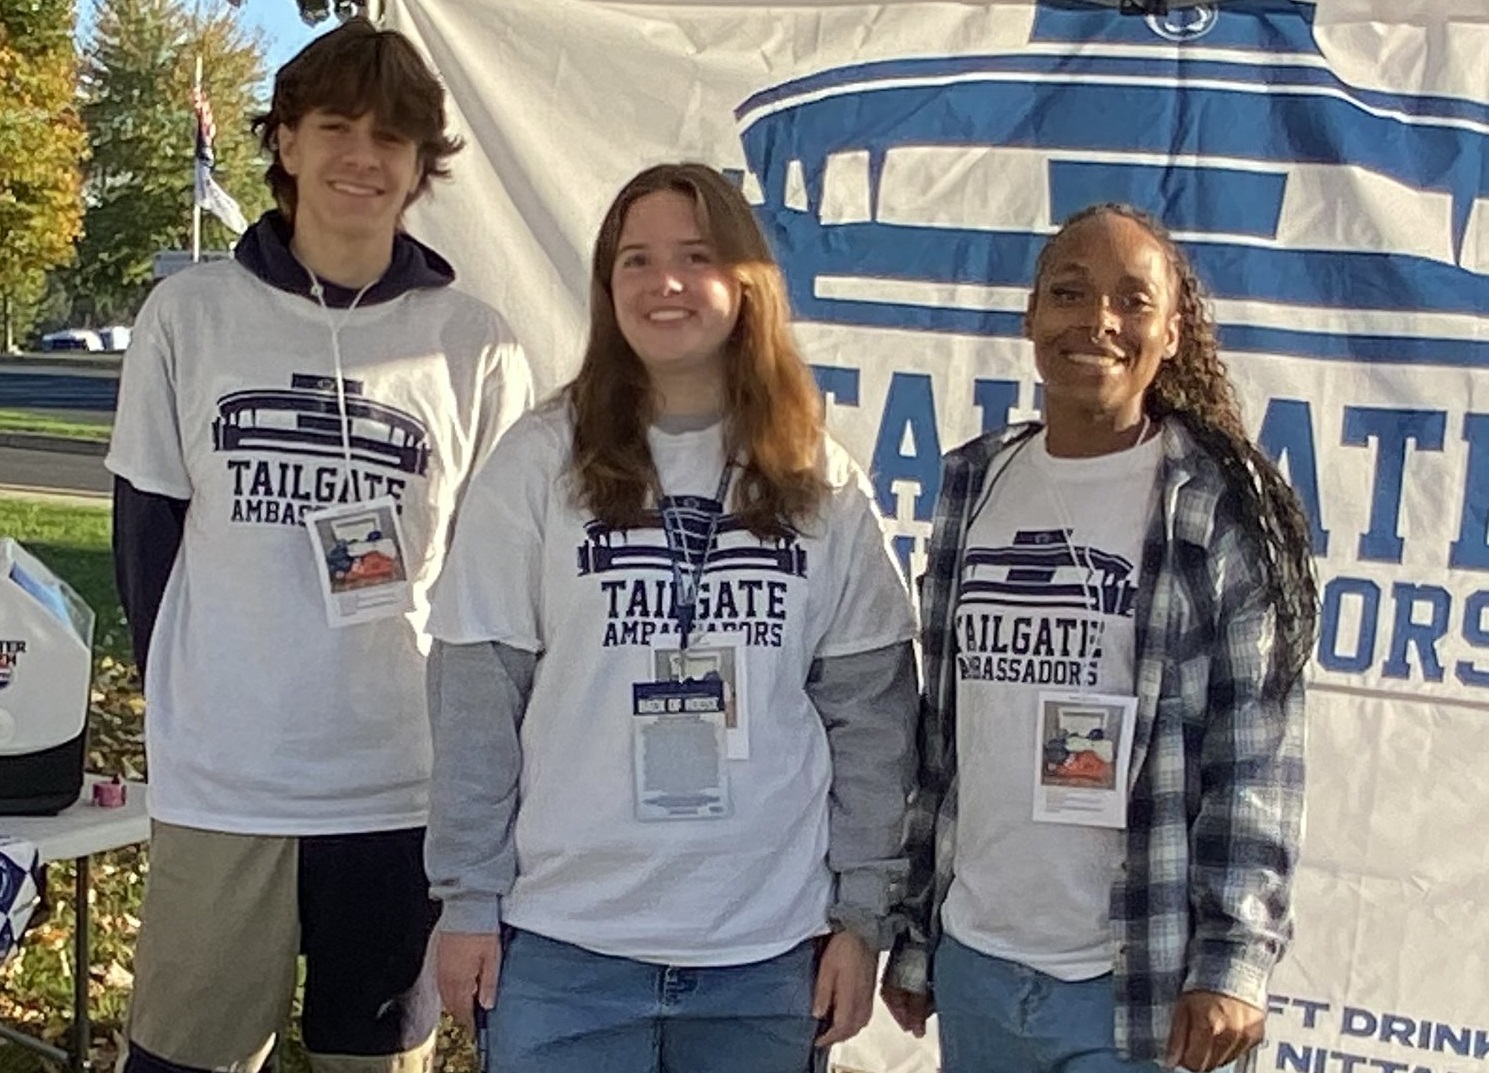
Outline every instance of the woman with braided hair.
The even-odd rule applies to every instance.
[[[1312,647],[1318,606],[1307,523],[1289,486],[1245,434],[1203,289],[1187,259],[1159,222],[1126,205],[1100,204],[1072,216],[1040,253],[1024,324],[1045,389],[1045,421],[987,434],[946,456],[922,596],[924,661],[920,778],[912,815],[906,912],[912,924],[891,955],[882,994],[900,1025],[919,1035],[933,1007],[939,1014],[944,1073],[1068,1071],[1110,1073],[1180,1066],[1202,1073],[1235,1062],[1262,1039],[1268,978],[1290,939],[1290,892],[1298,853],[1303,796],[1303,671]]]

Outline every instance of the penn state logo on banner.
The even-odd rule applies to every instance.
[[[1148,27],[1156,34],[1170,41],[1181,42],[1195,40],[1208,34],[1216,25],[1219,14],[1218,7],[1212,3],[1204,3],[1191,8],[1184,8],[1163,14],[1153,14],[1145,16]]]

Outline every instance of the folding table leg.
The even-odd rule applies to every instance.
[[[85,856],[75,859],[74,981],[71,1073],[88,1073],[92,1068],[90,1057],[91,1029],[89,1007],[89,985],[91,974],[90,931],[91,920],[89,868],[89,858]]]

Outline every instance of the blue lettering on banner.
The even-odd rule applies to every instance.
[[[1017,407],[1020,394],[1020,384],[1015,380],[974,380],[974,401],[981,413],[981,432],[986,433],[1008,425],[1011,419],[1011,411]]]
[[[818,386],[827,402],[845,406],[856,407],[859,403],[859,369],[815,365],[811,367]]]
[[[882,511],[893,513],[895,505],[893,483],[903,480],[915,483],[920,489],[915,499],[914,516],[917,520],[930,520],[939,491],[941,454],[931,376],[896,371],[892,378],[872,462],[874,487]],[[911,441],[909,454],[902,450],[907,432]]]
[[[1359,407],[1345,407],[1343,444],[1362,447],[1373,439],[1377,444],[1376,473],[1369,529],[1359,540],[1359,558],[1397,563],[1401,563],[1403,544],[1398,532],[1403,479],[1408,445],[1414,443],[1419,450],[1442,451],[1446,416],[1442,412]]]
[[[1489,609],[1489,592],[1480,591],[1471,595],[1465,604],[1463,635],[1468,643],[1477,648],[1489,648],[1489,629],[1484,626],[1484,612]],[[1489,670],[1483,670],[1469,660],[1459,660],[1455,666],[1455,674],[1459,681],[1466,685],[1481,688],[1489,688]]]
[[[1476,1063],[1489,1056],[1489,1031],[1479,1026],[1447,1023],[1432,1019],[1301,997],[1273,994],[1268,996],[1269,1040],[1262,1047],[1274,1051],[1270,1068],[1287,1073],[1364,1073],[1367,1069],[1379,1073],[1467,1073],[1470,1067],[1456,1059],[1466,1059]],[[1294,1038],[1298,1029],[1336,1032],[1350,1049],[1305,1044]],[[1420,1061],[1421,1051],[1434,1054],[1431,1066]],[[1382,1045],[1392,1049],[1386,1054],[1358,1053],[1375,1050]]]
[[[1258,445],[1288,476],[1309,519],[1314,553],[1321,558],[1328,555],[1329,535],[1322,525],[1317,474],[1317,461],[1310,403],[1303,399],[1279,399],[1270,401],[1258,435]]]
[[[1455,684],[1489,691],[1489,589],[1449,584],[1445,578],[1390,578],[1359,576],[1342,570],[1324,578],[1317,658],[1323,671],[1360,676],[1375,670],[1384,680]],[[1322,482],[1315,405],[1297,398],[1274,398],[1263,412],[1257,442],[1288,476],[1308,516],[1319,559],[1327,559],[1331,533],[1324,524],[1330,497],[1368,498],[1370,506],[1364,532],[1352,543],[1360,563],[1402,563],[1409,545],[1401,525],[1406,475],[1413,450],[1443,454],[1448,415],[1444,411],[1351,406],[1341,407],[1342,447],[1373,447],[1375,466],[1351,474],[1369,474],[1369,483]],[[873,482],[880,507],[891,521],[892,544],[908,576],[923,549],[940,482],[941,429],[947,416],[937,411],[934,381],[928,374],[897,372],[890,377],[875,436]],[[1467,460],[1459,486],[1463,507],[1442,506],[1449,517],[1459,516],[1457,539],[1442,545],[1442,563],[1448,570],[1489,572],[1489,414],[1468,413],[1462,423]],[[983,432],[1008,424],[1026,394],[1039,399],[1026,380],[979,378],[972,380],[970,420]],[[818,382],[831,388],[837,405],[863,406],[861,369],[815,366]]]
[[[1374,658],[1380,595],[1379,585],[1371,581],[1357,578],[1337,577],[1326,583],[1322,594],[1321,631],[1318,660],[1325,669],[1342,673],[1359,673],[1368,669]],[[1352,649],[1344,654],[1339,651],[1341,609],[1346,596],[1356,597],[1360,602],[1358,610],[1359,632],[1354,639]]]
[[[1390,653],[1381,671],[1386,677],[1403,679],[1411,677],[1411,667],[1407,650],[1414,647],[1418,653],[1419,667],[1425,680],[1436,682],[1443,680],[1443,669],[1438,657],[1436,646],[1446,633],[1451,603],[1451,595],[1443,587],[1397,583],[1393,587],[1395,616]],[[1425,607],[1430,615],[1429,622],[1417,622],[1416,612],[1419,605]]]
[[[1451,547],[1449,563],[1452,568],[1489,570],[1489,415],[1470,413],[1465,416],[1462,437],[1469,445],[1469,455],[1465,480],[1465,494],[1458,537]]]

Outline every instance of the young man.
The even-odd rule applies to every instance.
[[[289,1015],[299,954],[305,955],[303,1038],[322,1073],[398,1073],[428,1069],[439,1007],[424,962],[434,917],[422,863],[430,748],[424,693],[426,593],[441,565],[463,481],[531,399],[530,372],[509,330],[491,309],[452,291],[450,265],[399,230],[402,211],[441,175],[459,143],[446,135],[442,87],[405,39],[356,19],[313,42],[278,73],[270,112],[258,119],[277,205],[242,238],[233,261],[200,267],[164,282],[144,305],[126,358],[109,468],[115,473],[115,552],[121,592],[146,683],[152,817],[151,867],[136,958],[126,1073],[259,1069]]]

